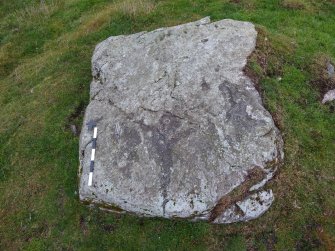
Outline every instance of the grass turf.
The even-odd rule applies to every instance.
[[[323,0],[156,0],[93,1],[87,0],[19,0],[7,1],[1,0],[0,5],[0,232],[0,250],[7,250],[242,250],[335,250],[335,125],[334,104],[321,105],[319,89],[311,83],[317,78],[313,65],[321,57],[335,58],[335,2]],[[279,173],[269,185],[274,191],[276,200],[270,211],[260,218],[251,222],[226,225],[214,225],[173,220],[139,218],[128,215],[117,215],[86,207],[79,202],[77,191],[78,138],[71,133],[69,124],[80,126],[83,108],[88,104],[91,75],[90,61],[94,47],[97,43],[112,35],[128,34],[193,21],[209,15],[214,20],[229,18],[254,22],[259,32],[258,48],[248,64],[258,83],[265,105],[271,111],[283,133],[285,141],[285,164]]]

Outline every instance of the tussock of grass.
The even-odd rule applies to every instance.
[[[255,8],[257,1],[258,0],[229,0],[230,3],[238,5],[243,6],[244,9],[248,9],[251,10]]]
[[[320,97],[322,100],[323,95],[328,91],[334,89],[335,89],[335,75],[331,76],[329,76],[328,69],[327,69],[329,64],[335,65],[334,64],[332,60],[328,55],[324,54],[316,54],[318,55],[314,55],[312,62],[309,68],[310,68],[310,72],[312,76],[312,78],[311,82],[312,86],[317,88],[320,93]]]
[[[282,6],[289,9],[298,10],[306,9],[307,7],[307,5],[305,1],[303,0],[282,0],[281,5],[282,3]]]
[[[118,1],[120,2],[116,3],[115,8],[123,14],[128,15],[134,17],[137,15],[149,14],[150,13],[155,10],[156,4],[151,0],[126,0],[122,1]]]
[[[54,0],[47,3],[43,0],[38,3],[34,5],[25,7],[25,8],[15,11],[11,14],[10,18],[15,18],[17,22],[25,22],[28,20],[33,20],[50,17],[58,8],[62,2],[58,0]]]

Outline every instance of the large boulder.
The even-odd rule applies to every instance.
[[[196,22],[129,35],[110,37],[96,46],[92,61],[93,80],[91,84],[90,101],[86,111],[80,138],[80,199],[116,211],[131,212],[139,215],[171,218],[175,217],[196,220],[206,220],[217,223],[226,223],[253,219],[265,212],[270,206],[274,198],[271,190],[262,190],[263,185],[273,176],[283,157],[283,142],[270,114],[263,106],[261,99],[252,82],[243,72],[248,57],[255,48],[257,33],[253,24],[246,22],[223,20],[211,23],[208,17]],[[92,132],[87,129],[86,123],[92,120],[97,122],[98,133],[94,173],[92,186],[88,186]]]

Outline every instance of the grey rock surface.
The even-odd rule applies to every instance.
[[[80,138],[80,175],[79,194],[82,201],[99,204],[103,207],[116,211],[125,211],[145,216],[174,217],[225,223],[253,219],[264,213],[270,206],[273,200],[273,191],[262,191],[262,187],[271,178],[283,158],[283,142],[270,114],[263,106],[261,99],[252,82],[243,72],[248,57],[255,48],[257,33],[252,23],[229,20],[223,20],[211,23],[208,17],[198,21],[178,26],[130,35],[110,37],[96,46],[92,60],[93,79],[90,93],[91,99],[86,111]],[[93,186],[87,186],[89,170],[92,132],[84,125],[91,119],[97,120],[98,134],[93,181]],[[233,195],[242,191],[246,195],[242,198]],[[230,197],[228,205],[218,202]],[[257,169],[262,174],[255,176],[250,174]]]
[[[254,219],[268,210],[274,200],[272,189],[267,191],[261,191],[253,194],[241,201],[239,201],[229,207],[220,215],[214,220],[214,223],[231,223],[241,221],[246,221]],[[235,212],[242,212],[238,213]]]
[[[324,104],[328,102],[330,102],[334,100],[335,100],[335,89],[333,90],[331,90],[326,93],[323,98],[322,103]]]
[[[335,68],[332,64],[328,62],[327,66],[327,70],[328,76],[329,78],[333,78],[335,75]]]

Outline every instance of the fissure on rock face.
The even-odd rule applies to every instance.
[[[248,171],[248,173],[244,182],[239,186],[227,195],[221,198],[214,208],[212,209],[209,217],[209,221],[213,221],[219,216],[227,210],[227,208],[233,205],[237,202],[243,200],[244,197],[248,194],[251,187],[256,184],[262,181],[265,177],[265,173],[263,169],[259,167],[256,167]],[[240,210],[238,206],[235,206],[236,210],[237,210],[237,214],[244,214],[244,212]]]
[[[161,166],[161,173],[160,178],[162,195],[164,199],[162,205],[163,211],[163,215],[165,215],[165,207],[167,202],[169,201],[167,189],[170,183],[171,179],[171,170],[173,167],[173,158],[172,153],[173,147],[181,138],[186,137],[191,133],[192,129],[190,129],[186,132],[182,133],[176,133],[176,130],[181,126],[181,122],[182,118],[171,113],[164,113],[159,120],[159,124],[155,126],[149,126],[144,124],[143,121],[140,124],[143,132],[150,132],[151,136],[150,138],[153,151],[151,154],[152,156],[156,156],[156,163]]]
[[[81,200],[93,203],[111,205],[121,210],[143,215],[206,220],[218,223],[224,223],[255,218],[267,210],[273,201],[273,194],[263,192],[261,188],[272,175],[267,165],[272,161],[276,165],[282,158],[282,139],[270,115],[262,106],[260,97],[253,84],[243,73],[246,60],[255,47],[256,32],[252,23],[224,20],[213,23],[207,17],[197,22],[150,32],[126,36],[112,37],[97,45],[92,61],[93,77],[91,85],[91,100],[86,110],[84,122],[99,119],[98,124],[99,132],[96,153],[95,168],[92,188],[87,186],[87,179],[90,154],[88,147],[91,137],[90,133],[83,127],[80,139],[80,161],[82,168],[79,193]],[[256,195],[265,202],[249,205]],[[254,183],[258,183],[258,188],[251,192]],[[239,203],[235,211],[230,208]]]

